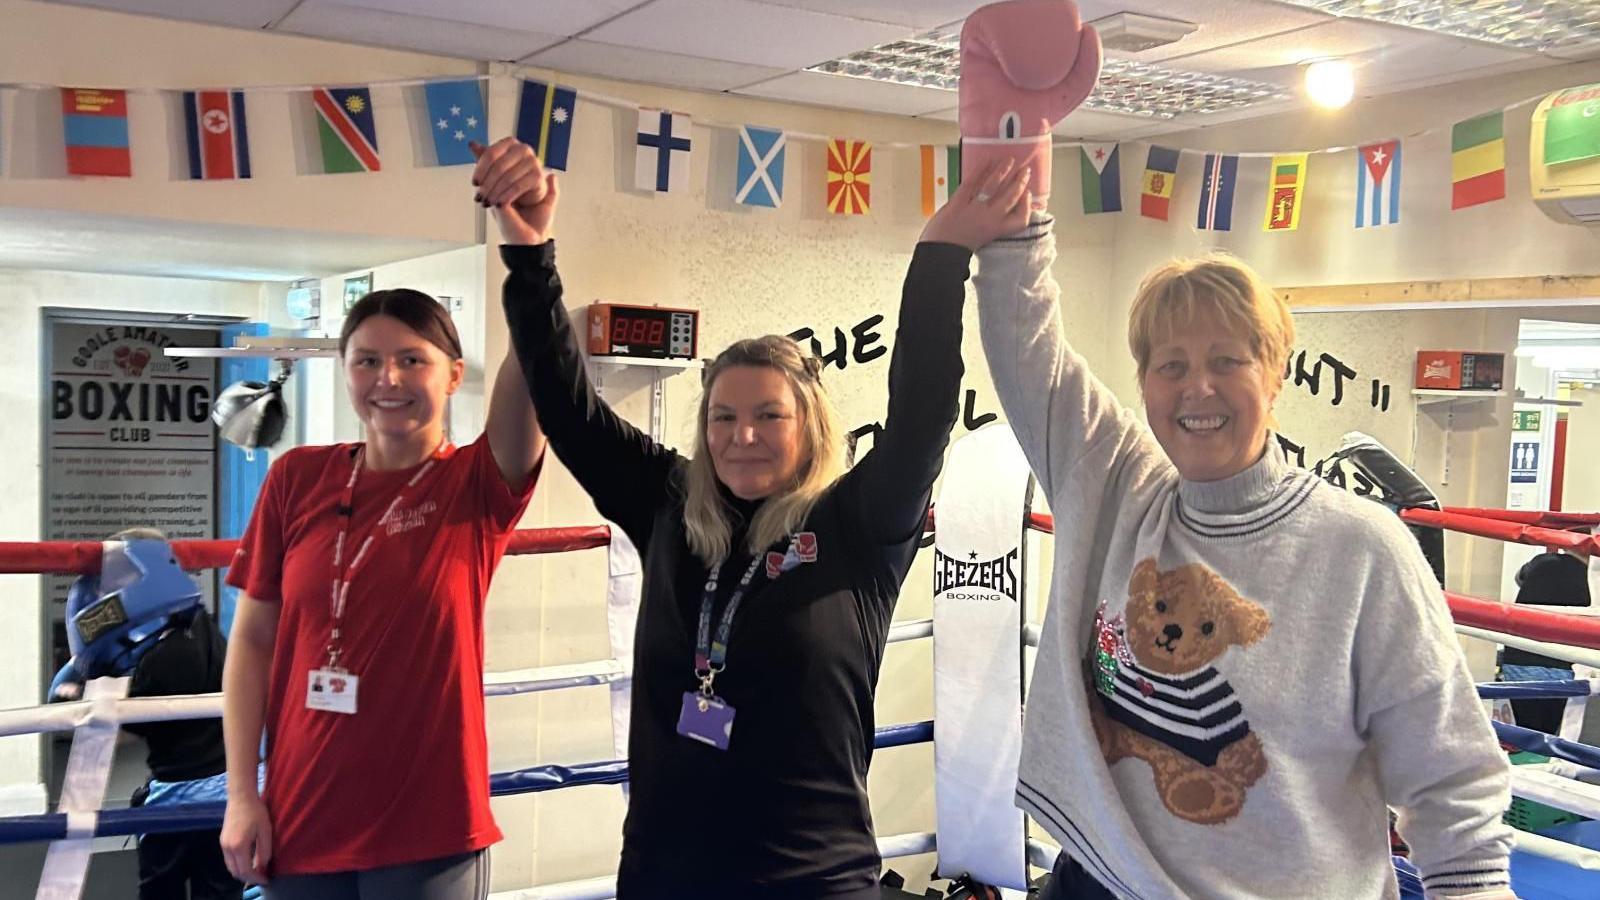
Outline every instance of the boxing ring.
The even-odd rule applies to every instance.
[[[942,878],[968,873],[987,883],[1024,889],[1033,870],[1052,866],[1057,848],[1030,838],[1029,824],[1012,802],[1026,680],[1039,628],[1026,620],[1030,583],[1038,590],[1036,544],[1054,530],[1051,517],[1031,512],[1032,481],[1009,430],[993,426],[968,435],[953,445],[942,489],[926,526],[935,546],[934,616],[892,625],[888,642],[933,640],[935,721],[902,722],[877,729],[876,749],[934,743],[936,830],[880,837],[879,848],[885,860],[937,852]],[[1513,768],[1513,794],[1521,798],[1600,821],[1600,750],[1577,741],[1588,699],[1600,692],[1600,617],[1522,607],[1447,592],[1458,633],[1574,662],[1576,676],[1566,680],[1479,685],[1483,700],[1560,698],[1568,704],[1561,735],[1553,737],[1497,721],[1494,728],[1505,746],[1549,759]],[[605,550],[608,557],[607,614],[613,627],[612,658],[580,663],[485,673],[484,694],[490,698],[602,685],[612,692],[615,747],[624,749],[632,634],[614,629],[637,606],[639,556],[620,534],[598,525],[515,531],[507,553],[525,555]],[[99,796],[64,798],[56,810],[0,818],[0,845],[33,842],[85,846],[95,838],[218,828],[225,808],[220,802],[131,809],[104,808],[103,777]],[[76,745],[105,739],[125,724],[219,717],[222,695],[119,699],[89,690],[84,700],[0,711],[0,737],[71,731]],[[1600,822],[1578,821],[1555,826],[1540,834],[1518,831],[1512,869],[1513,888],[1523,900],[1571,900],[1600,897]],[[1588,552],[1600,551],[1599,517],[1448,508],[1402,510],[1407,523],[1502,540]],[[494,797],[627,783],[627,761],[616,758],[496,772],[489,781]],[[106,549],[101,542],[0,542],[0,574],[94,574]],[[492,900],[597,900],[614,896],[615,878],[602,877],[501,891]],[[236,541],[171,541],[175,556],[188,571],[223,567],[230,560]],[[70,883],[40,884],[37,898],[76,898],[82,893],[82,871]],[[1397,859],[1401,889],[1420,899],[1420,885]],[[987,603],[1004,595],[1018,603]],[[928,587],[908,581],[909,591]]]

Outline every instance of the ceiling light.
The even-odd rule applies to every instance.
[[[1354,94],[1354,76],[1352,63],[1343,59],[1324,59],[1311,62],[1305,69],[1305,83],[1307,94],[1315,105],[1328,109],[1338,109],[1348,105]]]
[[[1179,70],[1122,59],[1104,59],[1097,88],[1083,104],[1085,109],[1168,120],[1182,114],[1201,114],[1237,109],[1268,101],[1290,99],[1277,85],[1205,73]],[[920,87],[956,91],[959,81],[959,32],[949,29],[912,39],[896,41],[810,67],[807,71]]]

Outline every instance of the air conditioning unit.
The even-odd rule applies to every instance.
[[[1198,30],[1199,25],[1186,21],[1156,17],[1128,12],[1121,12],[1091,22],[1101,38],[1104,49],[1134,53],[1173,43]]]
[[[1600,83],[1557,91],[1543,99],[1532,116],[1529,159],[1532,196],[1537,205],[1549,216],[1560,222],[1600,227],[1600,153],[1588,157],[1586,146],[1600,151]],[[1547,132],[1556,140],[1547,147]]]

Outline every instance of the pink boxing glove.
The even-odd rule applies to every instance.
[[[1081,24],[1079,12],[1072,0],[1007,0],[977,9],[966,20],[960,37],[959,122],[963,181],[978,177],[988,164],[1008,158],[1033,169],[1030,184],[1033,208],[1044,209],[1051,187],[1050,129],[1086,99],[1096,84],[1101,64],[1101,39],[1092,27]]]

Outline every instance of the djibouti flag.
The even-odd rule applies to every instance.
[[[1543,156],[1543,164],[1550,165],[1587,159],[1600,156],[1600,83],[1563,90],[1552,102],[1546,116]]]
[[[1086,215],[1121,211],[1120,182],[1120,156],[1118,144],[1084,144],[1080,148],[1083,211]]]
[[[959,145],[920,145],[922,210],[925,217],[931,217],[936,210],[944,205],[959,186],[961,171]]]

